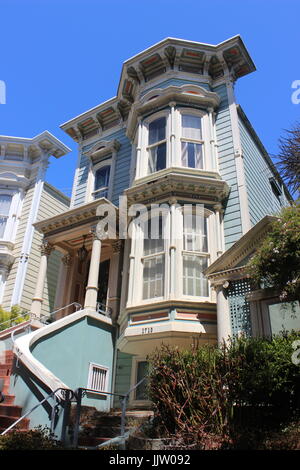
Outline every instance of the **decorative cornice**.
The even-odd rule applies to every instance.
[[[270,229],[273,221],[277,218],[273,216],[266,216],[253,227],[213,263],[206,269],[205,274],[209,279],[233,269],[241,269],[245,267],[243,265],[242,268],[237,267],[244,259],[252,254],[260,244]]]
[[[158,109],[164,106],[170,106],[170,104],[180,104],[197,105],[204,108],[211,107],[216,108],[220,102],[220,98],[217,93],[208,91],[200,86],[192,84],[186,84],[181,86],[171,86],[164,88],[156,88],[150,91],[133,104],[128,118],[127,129],[127,136],[132,139],[139,117],[154,109]]]
[[[129,204],[141,202],[146,203],[163,198],[177,197],[178,198],[187,198],[197,201],[204,200],[210,202],[219,202],[226,198],[229,192],[229,187],[225,181],[221,180],[220,176],[216,173],[211,177],[206,177],[203,171],[199,171],[192,172],[188,170],[184,171],[179,168],[172,167],[152,175],[140,181],[138,179],[133,186],[125,191]]]
[[[90,203],[86,204],[73,208],[55,216],[38,222],[33,224],[36,229],[43,234],[48,236],[52,235],[56,233],[60,233],[65,230],[66,231],[75,226],[79,226],[87,224],[92,224],[92,222],[96,223],[98,219],[97,213],[96,212],[99,205],[105,204],[110,205],[112,209],[116,211],[116,214],[118,214],[118,208],[113,204],[105,198],[101,198]]]
[[[100,159],[119,150],[121,146],[121,144],[115,139],[116,140],[106,141],[98,141],[91,149],[86,152],[84,152],[85,155],[93,161]]]

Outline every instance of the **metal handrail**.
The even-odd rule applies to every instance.
[[[122,404],[121,421],[121,430],[120,428],[121,437],[123,438],[125,434],[126,414],[127,403],[130,395],[138,386],[146,380],[146,377],[140,380],[140,381],[130,388],[126,394],[119,394],[110,392],[106,392],[93,389],[85,388],[80,387],[74,391],[74,395],[77,400],[77,410],[74,428],[73,445],[75,447],[77,447],[78,443],[79,430],[81,409],[81,404],[82,398],[86,392],[102,395],[118,396],[120,399]]]
[[[45,316],[45,321],[49,320],[52,316],[58,312],[63,310],[74,305],[76,310],[75,310],[76,312],[83,307],[82,306],[80,303],[76,302],[73,302],[60,308],[48,314],[50,315],[46,316],[48,315],[43,315],[44,318]]]
[[[111,317],[112,313],[112,308],[107,306],[106,305],[106,304],[99,302],[97,302],[96,307],[97,314],[98,313],[100,313],[105,315],[109,317]]]
[[[70,389],[58,388],[52,392],[22,416],[19,418],[0,434],[2,436],[4,435],[12,429],[24,419],[28,416],[36,409],[50,398],[52,397],[56,397],[56,400],[62,399],[55,394],[60,391],[67,392],[67,394],[71,394],[71,397],[68,398],[71,399],[74,394],[72,390]],[[51,417],[51,432],[53,431],[54,426],[55,408],[59,403],[59,402],[53,407]]]

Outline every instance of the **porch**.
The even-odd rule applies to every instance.
[[[74,307],[97,312],[110,317],[114,323],[118,315],[121,285],[122,242],[118,238],[118,233],[101,233],[96,229],[100,218],[99,214],[104,210],[108,211],[107,221],[109,226],[116,226],[118,212],[118,208],[103,198],[70,210],[51,218],[35,223],[34,227],[45,236],[41,248],[41,258],[38,279],[31,307],[31,313],[37,317],[41,316],[44,288],[47,272],[48,258],[53,249],[61,253],[60,268],[57,283],[54,312],[55,320],[74,312]]]

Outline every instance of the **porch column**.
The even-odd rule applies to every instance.
[[[99,269],[101,254],[101,241],[96,232],[97,231],[92,231],[93,238],[92,249],[90,264],[88,280],[85,297],[84,308],[88,308],[96,310],[97,303],[98,283],[99,273]]]
[[[31,312],[39,318],[41,314],[42,305],[43,301],[43,294],[45,282],[47,271],[48,258],[54,248],[54,246],[50,244],[47,240],[44,240],[40,248],[41,250],[41,255],[39,271],[38,276],[36,282],[37,282],[34,296],[32,301],[31,308]]]
[[[110,268],[108,286],[108,305],[112,310],[112,317],[114,321],[117,318],[118,314],[120,298],[119,294],[120,288],[120,269],[122,258],[122,253],[123,241],[119,240],[112,243],[113,254],[110,261]]]
[[[217,250],[217,257],[221,256],[224,250],[223,235],[223,222],[222,220],[223,208],[221,204],[217,204],[215,205],[214,206],[215,212],[216,228]]]
[[[69,269],[72,264],[73,259],[71,255],[68,253],[63,255],[61,259],[61,263],[57,285],[57,290],[55,302],[55,309],[59,309],[63,307],[67,304],[66,299],[66,293],[67,287],[66,287],[68,275],[69,273]],[[66,315],[67,311],[58,312],[56,318],[60,318]]]
[[[229,303],[227,298],[225,297],[223,283],[214,286],[216,292],[217,302],[217,328],[218,344],[220,347],[225,340],[225,344],[231,335],[231,324]]]

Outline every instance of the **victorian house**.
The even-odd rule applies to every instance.
[[[102,400],[92,394],[84,398],[85,405],[107,410],[119,406],[115,396],[104,393],[124,394],[146,374],[148,355],[164,343],[184,348],[196,342],[221,342],[234,334],[268,334],[275,331],[279,308],[275,294],[265,298],[261,292],[251,293],[246,266],[247,261],[268,229],[272,218],[291,198],[266,151],[234,95],[234,83],[256,69],[240,36],[236,36],[217,45],[167,38],[123,63],[117,95],[60,126],[78,145],[78,159],[70,207],[34,223],[37,233],[43,235],[44,245],[31,311],[37,316],[42,314],[47,295],[44,283],[51,250],[60,253],[61,265],[57,286],[55,310],[61,309],[53,322],[17,339],[14,352],[19,358],[19,367],[11,390],[18,405],[28,409],[36,403],[40,395],[60,387],[73,390],[79,387],[102,391]],[[130,406],[147,406],[145,391],[141,385],[130,393]],[[154,208],[158,234],[154,239],[149,236],[148,211]],[[103,217],[115,228],[114,232],[97,230]],[[31,426],[42,423],[46,420],[41,411],[38,417],[32,417]],[[64,307],[74,303],[81,307],[74,314]],[[200,224],[195,223],[196,207],[201,207]],[[30,377],[31,385],[23,378]]]

